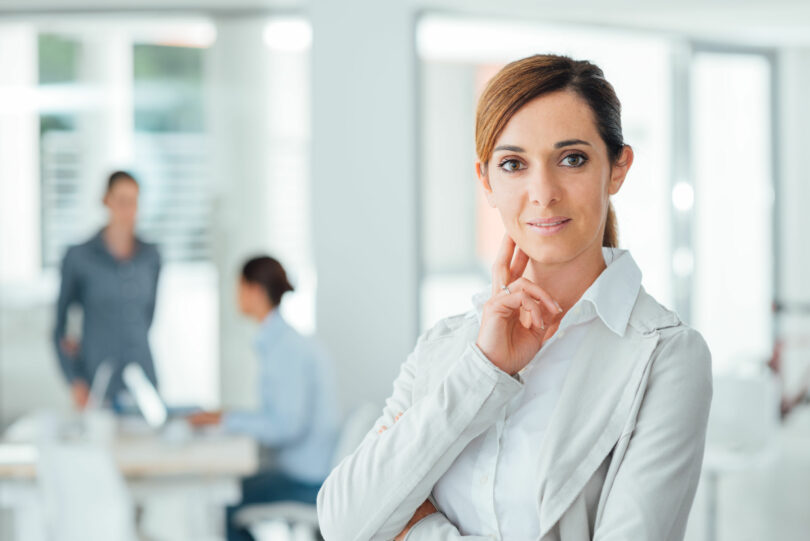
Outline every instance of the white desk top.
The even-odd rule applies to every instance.
[[[243,476],[255,473],[258,467],[258,445],[249,437],[219,434],[215,435],[195,435],[184,442],[168,441],[156,435],[120,436],[112,442],[113,455],[124,476],[128,478],[181,476]],[[0,439],[0,479],[30,479],[36,477],[37,447],[33,443],[5,442]]]

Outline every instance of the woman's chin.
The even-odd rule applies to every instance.
[[[528,243],[531,244],[527,246],[519,245],[521,250],[525,252],[534,263],[545,265],[554,265],[562,263],[570,259],[569,251],[563,247],[552,245],[549,243],[538,246],[538,243]]]
[[[570,259],[559,250],[534,250],[534,252],[525,252],[533,262],[540,265],[559,265],[560,263],[564,263]]]

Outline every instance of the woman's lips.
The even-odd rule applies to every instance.
[[[541,235],[553,235],[563,230],[571,220],[567,218],[559,217],[561,218],[556,218],[540,220],[533,220],[527,223],[530,230]]]

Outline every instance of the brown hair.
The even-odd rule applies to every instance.
[[[592,109],[599,134],[606,145],[609,159],[614,162],[618,159],[624,146],[621,124],[621,105],[612,86],[604,77],[603,71],[597,66],[587,61],[577,61],[566,56],[550,55],[534,55],[511,63],[502,68],[488,83],[478,102],[475,130],[476,153],[484,168],[491,158],[496,141],[513,115],[526,104],[536,98],[556,91],[569,90],[577,93]],[[618,247],[618,234],[615,212],[611,202],[609,204],[602,246]]]
[[[260,285],[264,290],[268,298],[274,306],[278,306],[284,293],[294,290],[293,286],[289,283],[286,272],[280,263],[274,258],[267,256],[260,256],[251,259],[244,264],[242,271],[242,278],[247,282]]]
[[[107,182],[107,188],[106,193],[110,192],[116,184],[126,181],[133,182],[137,187],[139,183],[131,173],[127,171],[120,170],[114,172],[109,175]]]

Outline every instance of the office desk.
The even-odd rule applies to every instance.
[[[258,448],[254,441],[245,437],[220,434],[191,437],[186,441],[167,441],[157,435],[120,435],[111,444],[112,454],[124,477],[140,514],[139,533],[156,540],[222,540],[224,507],[241,499],[239,478],[256,472],[258,465]],[[37,448],[34,444],[4,442],[0,439],[0,508],[11,508],[15,523],[13,540],[36,541],[45,539],[44,520],[36,480]]]

